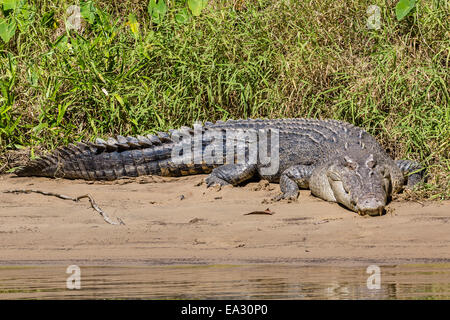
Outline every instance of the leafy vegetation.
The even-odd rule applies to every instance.
[[[396,6],[396,16],[399,21],[404,19],[411,11],[415,6],[415,0],[399,0]]]
[[[333,0],[285,1],[248,0],[223,1],[103,0],[94,1],[0,0],[0,172],[14,167],[13,155],[19,150],[44,151],[69,142],[118,134],[143,134],[191,124],[196,120],[210,120],[255,117],[305,117],[341,119],[362,127],[376,136],[393,157],[414,159],[426,164],[431,175],[430,182],[419,192],[428,198],[449,198],[449,143],[450,139],[449,76],[450,45],[449,4],[444,1]],[[371,29],[367,27],[369,5],[380,7],[380,29]]]

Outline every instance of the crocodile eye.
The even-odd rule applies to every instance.
[[[356,170],[357,165],[355,164],[357,163],[347,163],[347,167],[353,170]]]
[[[373,168],[376,166],[376,162],[373,157],[373,154],[370,154],[370,155],[366,161],[366,163],[367,167],[372,169]]]
[[[352,170],[356,170],[357,166],[357,165],[353,160],[346,156],[344,158],[346,162],[345,164],[346,166],[347,167]]]

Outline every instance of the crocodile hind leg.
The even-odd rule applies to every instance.
[[[414,161],[408,160],[396,160],[395,162],[396,164],[400,169],[407,180],[406,187],[411,188],[418,183],[426,180],[425,172],[425,168],[419,163]]]
[[[256,165],[238,164],[227,164],[219,167],[215,168],[212,172],[206,179],[206,183],[208,187],[213,185],[218,184],[222,186],[230,184],[235,186],[253,177],[257,171]]]
[[[305,189],[309,188],[309,179],[311,176],[313,170],[313,166],[309,165],[297,165],[291,167],[287,169],[281,174],[280,179],[280,188],[282,193],[278,196],[273,199],[278,201],[279,200],[284,199],[293,200],[297,199],[299,191],[299,187]]]

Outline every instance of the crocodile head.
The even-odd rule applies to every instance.
[[[365,153],[360,151],[354,153],[350,152],[342,157],[336,158],[328,168],[326,172],[327,179],[336,201],[361,215],[381,215],[392,192],[392,180],[391,175],[392,169],[391,164],[386,164],[386,162],[376,158],[373,153]]]
[[[345,149],[345,155],[337,150],[335,156],[325,163],[317,167],[312,173],[309,184],[312,193],[322,199],[339,203],[351,210],[357,212],[361,215],[381,215],[392,193],[397,192],[402,188],[404,180],[403,176],[400,170],[389,156],[383,152],[376,150],[370,150],[359,147]]]

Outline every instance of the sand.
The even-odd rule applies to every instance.
[[[291,263],[300,264],[334,264],[345,265],[433,263],[450,262],[450,201],[415,202],[395,200],[388,205],[386,215],[375,217],[362,217],[334,203],[329,203],[312,196],[308,190],[302,190],[297,202],[270,202],[270,198],[279,193],[279,185],[255,181],[242,187],[207,188],[201,182],[207,176],[196,176],[176,178],[147,177],[106,183],[44,178],[20,178],[13,175],[0,175],[0,265],[57,265],[61,264],[108,265],[203,264]],[[77,203],[39,194],[11,194],[2,192],[11,189],[36,189],[73,196],[89,193],[100,207],[114,220],[119,216],[126,225],[109,225],[91,206],[86,198]],[[268,208],[273,214],[246,214],[256,211],[263,211]]]

